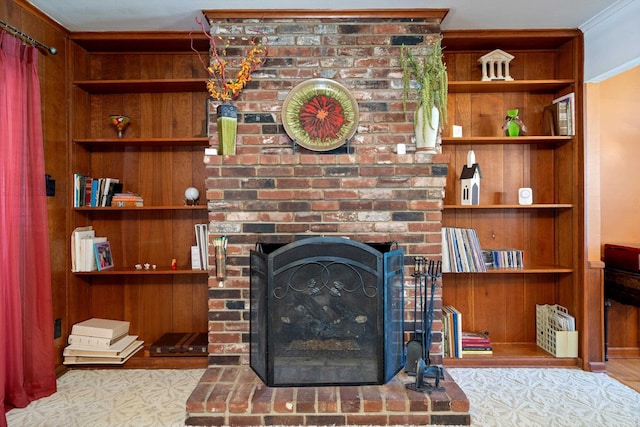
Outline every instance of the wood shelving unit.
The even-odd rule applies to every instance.
[[[448,129],[443,130],[442,149],[451,158],[443,213],[443,226],[476,229],[483,249],[514,248],[524,250],[525,267],[521,269],[494,269],[481,273],[448,273],[443,276],[443,304],[455,306],[462,314],[463,331],[488,331],[494,347],[493,355],[445,359],[445,366],[579,366],[580,358],[558,359],[536,346],[536,304],[561,304],[576,318],[580,336],[589,333],[585,328],[583,299],[584,231],[582,113],[582,36],[579,31],[565,30],[551,31],[462,31],[444,32],[443,46],[449,75],[449,125],[462,125],[464,138],[452,138]],[[576,98],[576,134],[571,136],[550,136],[543,133],[543,108],[556,98],[574,91]],[[482,82],[478,58],[498,47],[515,56],[510,65],[512,81]],[[482,174],[479,206],[460,205],[459,175],[471,148]],[[506,137],[502,130],[506,110],[517,108],[527,128],[526,136]],[[520,187],[533,188],[533,205],[519,205],[517,193]]]
[[[184,204],[184,190],[192,186],[198,188],[202,198],[205,193],[204,147],[208,147],[206,73],[196,53],[191,50],[192,43],[207,58],[208,41],[200,35],[193,42],[188,34],[79,33],[72,36],[72,126],[69,150],[72,171],[94,177],[119,178],[124,190],[140,194],[144,200],[144,207],[70,207],[71,230],[79,226],[92,225],[97,235],[107,237],[112,247],[115,268],[102,271],[69,273],[71,285],[69,326],[90,317],[98,317],[129,320],[131,324],[130,331],[145,342],[145,349],[127,362],[127,367],[203,367],[207,365],[207,357],[150,357],[148,347],[166,332],[207,332],[208,271],[191,269],[191,246],[195,245],[195,224],[208,222],[207,204],[188,206]],[[112,114],[125,114],[133,118],[122,139],[118,138],[107,117]],[[135,270],[135,264],[157,264],[157,269]],[[176,259],[178,269],[170,269],[172,259]]]

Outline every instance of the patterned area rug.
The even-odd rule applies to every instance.
[[[640,427],[640,394],[604,374],[595,374],[574,369],[529,369],[525,368],[493,369],[452,368],[447,370],[468,396],[471,404],[472,426],[558,427],[563,426]],[[163,427],[184,426],[186,401],[205,370],[135,370],[72,370],[58,379],[58,393],[32,403],[28,408],[11,410],[6,416],[10,427],[36,426],[47,427],[89,426],[96,427]]]
[[[72,370],[60,377],[57,382],[58,390],[54,395],[31,403],[27,408],[11,410],[7,415],[8,427],[14,427],[91,427],[164,427],[183,426],[186,418],[186,401],[204,373],[204,369],[177,370],[161,369],[136,370],[126,369],[107,369],[105,370]]]
[[[473,426],[568,427],[588,426],[635,427],[640,426],[640,394],[603,373],[597,374],[575,369],[557,369],[511,368],[507,369],[487,368],[478,369],[462,368],[453,368],[447,370],[470,400],[470,410]]]

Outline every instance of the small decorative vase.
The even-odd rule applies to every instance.
[[[217,107],[217,125],[219,144],[219,155],[236,155],[236,150],[237,117],[238,107],[228,104],[222,104]]]
[[[505,124],[502,129],[505,131],[506,135],[512,137],[524,135],[526,132],[526,127],[518,115],[519,111],[517,108],[512,110],[508,110],[505,119]]]
[[[131,118],[125,115],[115,114],[117,115],[110,115],[109,117],[112,124],[115,128],[117,132],[118,138],[123,138],[123,133],[130,123]]]
[[[426,115],[422,113],[425,107],[421,105],[416,111],[414,117],[414,127],[416,146],[416,151],[423,151],[429,153],[436,153],[436,146],[439,124],[439,109],[435,106],[432,107],[431,120],[434,128],[427,122],[425,123]]]

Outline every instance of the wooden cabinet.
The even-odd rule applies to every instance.
[[[443,152],[450,155],[450,167],[444,203],[443,226],[476,228],[482,249],[524,249],[525,268],[516,270],[492,270],[486,273],[447,273],[443,279],[443,304],[453,306],[462,312],[463,330],[489,332],[494,348],[493,356],[472,356],[444,361],[449,366],[577,366],[581,359],[557,359],[536,346],[536,304],[561,304],[576,318],[581,341],[589,332],[585,329],[584,285],[584,238],[582,85],[583,41],[579,30],[554,30],[548,31],[453,31],[444,33],[443,45],[449,76],[449,118],[442,140]],[[543,130],[543,109],[556,98],[571,92],[575,93],[575,136],[549,136]],[[479,206],[460,206],[460,174],[471,148],[482,173]],[[481,81],[480,56],[498,48],[516,57],[510,62],[510,73],[514,81]],[[516,108],[527,129],[526,136],[506,137],[502,129],[507,110]],[[533,190],[533,205],[518,205],[518,188],[529,187]],[[451,125],[463,126],[463,138],[452,138]]]
[[[185,206],[184,189],[192,186],[198,188],[203,201],[205,192],[204,148],[208,147],[206,73],[198,57],[192,50],[190,36],[183,34],[72,34],[71,130],[70,161],[71,171],[96,178],[105,177],[118,178],[126,191],[137,193],[144,198],[144,208],[70,207],[70,229],[91,224],[98,235],[107,237],[111,245],[115,268],[99,272],[71,273],[69,326],[90,317],[103,317],[131,321],[130,333],[145,341],[145,350],[126,363],[131,367],[171,367],[206,366],[206,357],[149,357],[149,346],[166,332],[207,332],[207,270],[191,270],[191,246],[195,244],[195,224],[208,222],[206,203],[196,206]],[[119,139],[108,117],[112,114],[124,114],[131,117],[131,124]],[[194,43],[207,59],[208,45],[199,37]],[[157,264],[156,270],[135,270],[135,264]],[[177,263],[177,269],[170,268],[173,258]]]

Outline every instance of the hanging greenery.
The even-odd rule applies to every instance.
[[[444,65],[441,42],[442,36],[434,44],[433,49],[422,58],[418,58],[407,46],[403,45],[401,49],[401,65],[403,73],[403,106],[406,112],[406,103],[408,94],[415,90],[418,98],[418,107],[422,106],[423,126],[428,123],[431,128],[435,129],[432,119],[432,109],[435,105],[439,111],[441,124],[447,122],[447,108],[448,78],[445,63]],[[417,83],[417,89],[412,88],[412,79]]]

